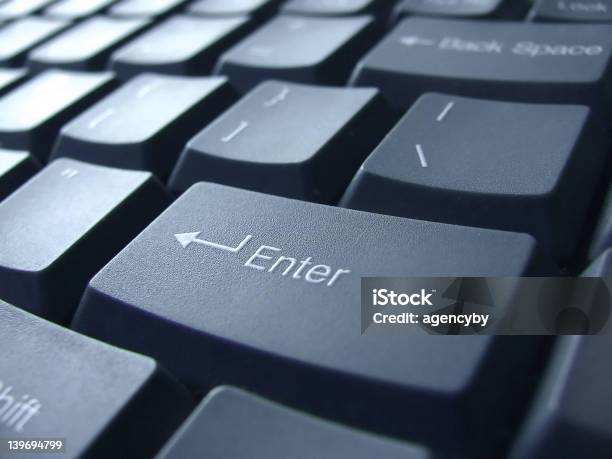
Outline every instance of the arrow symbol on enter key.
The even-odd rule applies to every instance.
[[[200,232],[192,232],[188,233],[183,233],[175,234],[174,236],[184,249],[194,243],[208,246],[217,249],[233,253],[238,253],[251,239],[253,235],[247,235],[238,246],[234,247],[229,246],[201,239],[199,239]]]

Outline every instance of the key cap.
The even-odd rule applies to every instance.
[[[106,67],[108,58],[113,51],[145,28],[150,23],[142,19],[115,19],[98,16],[94,16],[32,51],[29,57],[29,66],[32,70],[37,71],[50,67],[58,67],[76,70],[99,70]]]
[[[412,18],[404,21],[368,54],[359,64],[352,79],[354,85],[379,87],[387,99],[398,109],[407,109],[423,93],[430,91],[447,92],[459,95],[520,102],[577,104],[588,105],[601,112],[608,101],[606,83],[611,75],[612,25],[571,25],[482,22]]]
[[[589,277],[612,277],[612,248],[608,248],[586,269],[582,276]]]
[[[612,247],[612,188],[609,187],[609,184],[604,183],[603,186],[607,189],[602,193],[604,194],[602,202],[594,204],[602,208],[596,210],[598,211],[599,215],[594,225],[594,229],[590,239],[590,244],[588,248],[588,260],[593,261],[609,248]]]
[[[233,85],[244,93],[265,79],[274,78],[306,83],[332,84],[343,85],[351,68],[366,48],[372,35],[372,17],[362,16],[347,18],[316,18],[280,16],[272,20],[221,56],[216,73],[228,76]]]
[[[539,0],[533,8],[531,15],[536,21],[571,22],[612,22],[612,0]]]
[[[386,114],[376,89],[327,88],[280,82],[267,82],[261,84],[189,142],[178,163],[169,182],[170,188],[177,193],[182,192],[198,181],[211,181],[278,195],[322,202],[336,202],[362,161],[389,129],[391,119]]]
[[[213,16],[242,16],[246,15],[258,17],[266,16],[273,12],[279,2],[276,0],[197,0],[188,7],[188,12],[196,15]]]
[[[38,167],[36,161],[26,152],[20,152],[0,149],[0,202],[14,191],[37,171]]]
[[[152,74],[145,74],[133,79],[66,125],[62,130],[53,154],[54,158],[65,156],[93,163],[129,169],[150,170],[163,179],[168,176],[183,146],[199,129],[230,104],[233,96],[225,77],[203,77],[199,78],[163,76]]]
[[[83,19],[90,16],[104,12],[107,8],[118,0],[61,0],[48,7],[45,11],[45,15],[48,16],[74,20]]]
[[[0,4],[0,19],[9,20],[15,19],[36,13],[55,1],[53,0],[10,0],[5,3]]]
[[[333,16],[359,14],[364,14],[380,12],[384,3],[379,0],[292,0],[284,4],[283,8],[283,12],[288,13],[321,16]]]
[[[180,8],[186,3],[186,0],[123,0],[110,8],[110,14],[114,16],[123,17],[129,17],[133,18],[138,17],[150,18],[168,15]]]
[[[2,437],[22,440],[64,438],[63,451],[43,454],[19,454],[27,457],[46,456],[58,456],[66,459],[115,457],[150,458],[188,413],[192,405],[191,397],[185,390],[151,359],[112,347],[88,338],[31,315],[0,300],[0,346],[3,356],[0,362],[0,431]]]
[[[403,18],[406,16],[417,15],[453,17],[480,18],[491,18],[522,19],[527,11],[527,3],[523,0],[411,0],[402,0],[395,8],[393,16],[395,21]]]
[[[50,70],[31,79],[0,99],[0,144],[6,148],[28,151],[42,161],[47,160],[56,135],[65,123],[107,92],[111,87],[113,75],[109,72],[94,74],[54,70]]]
[[[28,52],[35,46],[59,33],[68,26],[68,22],[58,20],[35,17],[31,17],[18,20],[0,29],[0,65],[7,66],[15,66],[20,65],[24,62]]]
[[[593,337],[568,336],[560,339],[556,350],[522,433],[511,455],[512,459],[527,459],[552,457],[561,459],[576,457],[607,458],[612,447],[612,387],[609,383],[612,373],[612,361],[607,357],[612,341],[609,336]]]
[[[605,161],[608,144],[604,129],[590,116],[587,107],[573,106],[520,104],[464,98],[440,94],[424,95],[402,119],[362,166],[342,200],[340,205],[357,209],[433,221],[530,233],[560,259],[568,258],[576,245],[587,209]]]
[[[0,204],[0,298],[39,315],[58,322],[64,322],[69,319],[87,281],[113,256],[167,205],[168,199],[160,184],[148,173],[119,170],[92,165],[62,158],[52,163]]]
[[[281,458],[304,459],[367,459],[377,457],[389,459],[425,459],[431,457],[426,450],[412,445],[397,442],[352,429],[304,414],[238,389],[223,387],[213,390],[199,406],[156,459],[171,459],[205,457],[209,459],[258,459]]]
[[[26,71],[22,69],[6,69],[0,68],[0,96],[7,92],[20,83],[25,79],[26,75]]]
[[[525,235],[415,221],[353,211],[205,183],[195,184],[91,281],[72,324],[77,331],[156,357],[188,385],[205,388],[215,384],[233,384],[312,412],[369,430],[400,436],[422,444],[460,450],[471,448],[463,442],[477,441],[481,452],[496,435],[474,418],[495,406],[495,416],[485,416],[489,423],[507,422],[505,403],[510,402],[506,384],[511,384],[514,406],[520,405],[521,381],[539,347],[536,340],[497,340],[490,337],[448,337],[442,341],[427,335],[361,336],[360,313],[360,276],[478,275],[511,276],[538,272],[544,260],[536,251],[534,240]],[[487,367],[485,381],[497,390],[478,392],[482,367]],[[501,399],[489,403],[477,397],[497,394]],[[439,418],[454,427],[440,433]],[[466,431],[483,427],[477,439]],[[420,422],[405,423],[407,412]],[[457,408],[477,405],[479,410]],[[378,389],[384,396],[372,397]],[[364,411],[354,412],[358,403]]]
[[[152,71],[161,73],[185,75],[201,75],[210,73],[221,52],[241,38],[247,30],[248,19],[244,17],[226,18],[199,18],[184,16],[175,16],[132,41],[112,54],[112,68],[118,73],[119,77],[125,80],[138,74]]]

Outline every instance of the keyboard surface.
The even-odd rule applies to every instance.
[[[611,277],[612,263],[612,0],[0,0],[0,458],[273,459],[357,458],[456,459],[612,459],[612,337],[603,336],[435,336],[424,328],[414,335],[362,334],[361,277]]]

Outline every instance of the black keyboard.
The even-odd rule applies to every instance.
[[[361,277],[612,277],[612,0],[0,0],[0,458],[316,459],[364,458],[447,459],[612,459],[612,338],[608,336],[459,336],[362,334]]]

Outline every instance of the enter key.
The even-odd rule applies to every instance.
[[[190,188],[91,281],[72,326],[79,331],[158,358],[174,374],[190,386],[202,389],[230,383],[311,412],[368,430],[409,439],[427,446],[465,451],[470,459],[480,458],[472,448],[487,454],[498,439],[495,432],[505,432],[524,387],[530,383],[523,375],[538,361],[541,339],[508,340],[493,336],[433,337],[424,329],[415,329],[415,335],[362,335],[360,299],[362,276],[496,275],[509,276],[546,274],[545,259],[540,256],[533,239],[525,235],[410,220],[326,206],[202,182]],[[438,429],[441,421],[454,428]],[[480,428],[483,435],[468,435]],[[497,389],[482,391],[483,384]]]

